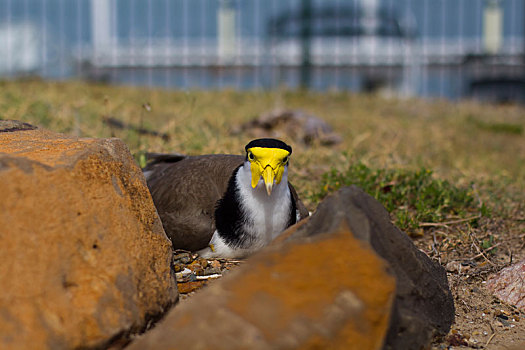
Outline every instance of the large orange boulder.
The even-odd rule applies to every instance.
[[[119,139],[79,139],[34,128],[30,125],[18,122],[1,121],[0,126],[0,315],[0,349],[55,349],[105,347],[124,334],[140,330],[174,303],[178,297],[174,274],[171,269],[171,245],[163,230],[141,172],[134,162],[126,146]]]
[[[369,246],[354,237],[344,221],[339,228],[329,234],[308,239],[270,247],[251,257],[239,268],[200,292],[189,300],[171,311],[158,326],[130,345],[129,350],[159,349],[356,349],[382,349],[388,328],[395,289],[394,279],[387,271],[387,266],[383,260],[376,256]]]

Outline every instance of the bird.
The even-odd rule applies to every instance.
[[[245,147],[245,155],[214,154],[193,156],[187,156],[180,154],[149,154],[150,161],[143,170],[154,203],[166,233],[172,242],[173,248],[196,252],[203,258],[244,258],[267,245],[288,227],[309,215],[308,211],[298,196],[294,188],[288,181],[288,173],[292,147],[280,140],[271,138],[261,138],[250,141]]]

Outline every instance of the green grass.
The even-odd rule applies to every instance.
[[[508,123],[500,122],[488,122],[481,120],[479,120],[472,116],[471,116],[466,120],[476,127],[481,130],[488,131],[495,133],[511,134],[518,135],[523,135],[523,125],[519,124]]]
[[[312,194],[311,200],[315,202],[322,200],[325,196],[344,186],[356,185],[380,201],[391,214],[399,228],[406,230],[415,230],[423,223],[432,223],[441,222],[451,218],[463,218],[468,214],[479,211],[472,188],[468,186],[460,187],[452,184],[448,181],[434,177],[431,170],[423,168],[417,170],[397,169],[373,169],[359,161],[351,160],[347,169],[342,172],[334,169],[324,174],[318,191]],[[487,209],[483,207],[483,214],[488,214]]]

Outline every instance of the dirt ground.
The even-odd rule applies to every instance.
[[[513,306],[500,301],[487,290],[486,283],[488,277],[504,268],[525,258],[525,223],[522,209],[514,211],[514,220],[505,220],[488,218],[480,219],[475,228],[471,222],[463,222],[437,225],[426,231],[423,236],[414,241],[418,247],[444,266],[447,270],[449,285],[455,300],[456,318],[451,330],[446,337],[434,339],[431,349],[502,349],[521,350],[525,349],[525,313]]]

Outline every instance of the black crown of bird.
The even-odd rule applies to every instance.
[[[298,197],[294,188],[288,181],[288,169],[293,148],[282,141],[270,138],[251,140],[245,147],[245,156],[218,154],[194,156],[155,154],[152,160],[144,169],[149,189],[167,235],[171,240],[174,249],[197,251],[202,257],[243,258],[267,245],[287,228],[308,215],[308,211]]]

